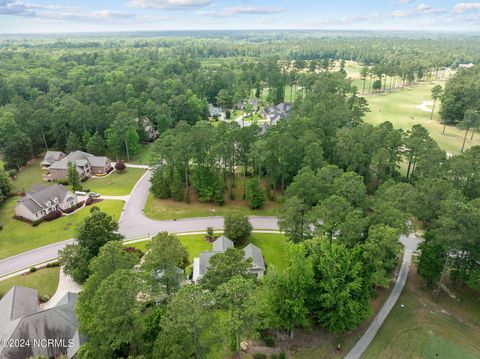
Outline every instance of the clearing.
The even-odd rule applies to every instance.
[[[47,295],[50,297],[54,294],[57,288],[59,280],[59,273],[60,267],[53,267],[49,268],[42,268],[32,273],[28,273],[9,278],[0,282],[0,298],[4,296],[11,288],[12,286],[19,285],[37,290],[40,297]]]
[[[104,177],[96,178],[91,178],[85,182],[82,183],[83,188],[96,192],[102,195],[120,196],[125,195],[129,195],[134,186],[145,172],[145,169],[131,168],[127,168],[123,171],[114,171],[110,174]]]

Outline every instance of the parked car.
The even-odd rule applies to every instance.
[[[100,197],[100,194],[99,194],[95,192],[90,192],[88,195],[89,197],[96,198]]]
[[[78,195],[87,195],[87,192],[83,191],[75,191],[75,194]]]

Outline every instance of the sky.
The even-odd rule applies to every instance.
[[[176,30],[292,29],[373,30],[464,31],[480,31],[480,2],[464,2],[444,0],[429,1],[425,0],[339,0],[335,1],[315,0],[161,0],[86,0],[80,1],[58,0],[0,0],[0,33],[48,33]]]

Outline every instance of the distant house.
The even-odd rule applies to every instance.
[[[31,221],[39,220],[51,212],[59,210],[65,210],[73,207],[78,203],[76,195],[66,189],[63,185],[57,184],[51,186],[35,185],[31,192],[27,192],[25,196],[18,201],[15,206],[15,213],[17,217],[21,217]]]
[[[43,180],[50,181],[68,178],[68,163],[70,162],[74,164],[81,178],[85,177],[89,177],[95,174],[106,174],[112,169],[111,160],[104,156],[97,156],[81,151],[75,151],[52,163],[48,168],[48,173],[43,176]]]
[[[53,163],[62,159],[66,156],[66,154],[60,151],[47,151],[42,162],[41,163],[42,168],[46,168],[50,167]]]
[[[225,119],[225,113],[224,113],[222,108],[220,107],[215,107],[213,104],[209,103],[208,106],[209,117],[216,118],[223,120]]]
[[[263,118],[269,120],[271,124],[275,124],[279,121],[283,119],[287,119],[292,108],[293,107],[291,103],[281,103],[275,106],[265,107],[262,112],[261,114]]]
[[[85,338],[78,332],[78,322],[75,312],[77,294],[68,293],[52,308],[39,311],[37,291],[32,289],[20,286],[14,286],[0,301],[0,342],[9,341],[22,343],[29,343],[29,345],[0,345],[0,359],[21,359],[40,356],[51,358],[63,356],[70,358],[74,357]]]
[[[239,101],[236,105],[236,108],[240,110],[246,110],[244,109],[248,106],[246,105],[251,105],[253,109],[254,112],[257,112],[259,109],[259,104],[257,99],[255,98],[252,99]]]
[[[136,117],[135,122],[141,126],[145,132],[148,140],[150,141],[154,141],[155,140],[159,137],[159,133],[155,127],[154,127],[153,123],[148,117],[144,116],[144,117],[137,118]]]
[[[223,253],[230,248],[234,248],[233,242],[225,236],[221,236],[213,242],[213,246],[212,251],[207,251],[201,252],[199,257],[194,258],[193,269],[193,274],[192,279],[196,284],[203,276],[208,271],[210,258],[219,253]],[[263,277],[265,270],[265,266],[261,250],[253,244],[248,244],[243,250],[245,259],[252,258],[252,266],[248,271],[255,274],[257,278]]]

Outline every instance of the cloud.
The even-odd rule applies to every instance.
[[[280,17],[270,16],[264,16],[257,20],[258,23],[263,24],[272,24],[278,22],[279,18]]]
[[[459,14],[476,10],[480,9],[480,2],[470,2],[466,3],[456,3],[458,4],[454,5],[453,10],[455,13]]]
[[[393,2],[396,2],[394,3],[401,4],[409,4],[414,2],[416,0],[397,0]]]
[[[417,6],[416,10],[422,12],[422,11],[426,11],[431,10],[431,6],[428,5],[424,3],[422,3]]]
[[[212,4],[213,0],[131,0],[126,4],[130,7],[135,8],[160,9],[167,10],[187,10],[193,8],[205,7]]]
[[[397,10],[390,13],[390,16],[394,18],[411,17],[425,16],[432,15],[442,15],[448,12],[444,9],[438,8],[434,8],[424,3],[422,3],[412,9],[408,10]]]
[[[197,11],[197,15],[211,17],[233,17],[239,15],[266,15],[280,13],[284,11],[284,8],[278,7],[265,7],[243,6],[233,7],[225,8],[221,10],[217,11]]]

